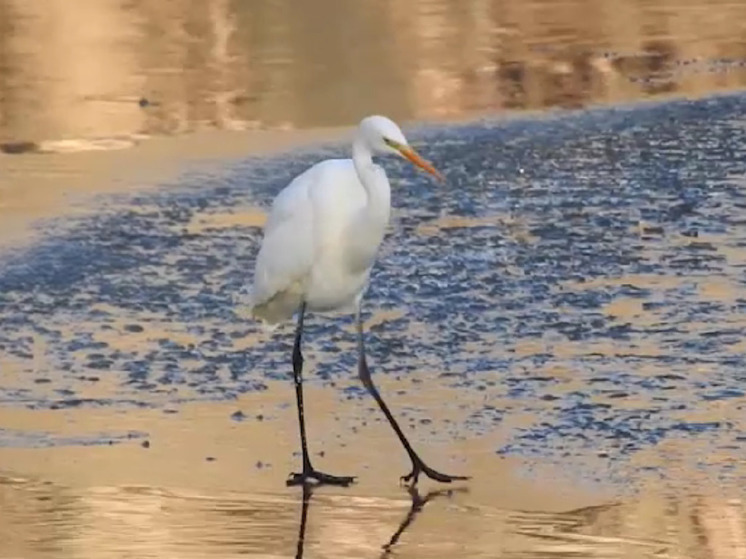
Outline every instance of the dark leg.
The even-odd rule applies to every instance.
[[[301,473],[292,473],[287,481],[287,486],[309,483],[329,484],[346,486],[354,482],[355,477],[343,476],[335,476],[316,471],[312,466],[308,452],[305,426],[302,381],[302,375],[303,359],[301,349],[301,343],[305,310],[306,306],[304,301],[299,310],[299,314],[292,357],[293,371],[302,451],[302,463],[303,469]]]
[[[440,482],[449,483],[453,481],[470,479],[465,476],[453,476],[441,473],[427,466],[413,449],[376,388],[373,384],[369,368],[366,361],[362,319],[360,305],[358,305],[356,317],[358,338],[358,350],[359,356],[358,367],[359,377],[370,394],[374,398],[401,442],[412,462],[413,467],[410,473],[401,477],[402,481],[407,482],[411,481],[413,486],[417,485],[419,474],[424,473],[427,477]]]

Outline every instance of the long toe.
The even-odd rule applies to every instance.
[[[342,486],[346,487],[354,483],[356,478],[353,476],[337,476],[326,474],[320,472],[316,472],[317,480],[318,478],[319,483],[333,485]]]
[[[294,472],[289,475],[285,485],[290,486],[302,485],[307,483],[308,477],[303,473],[296,473]]]
[[[457,476],[445,474],[437,471],[423,464],[422,469],[423,473],[429,478],[439,482],[446,483],[450,483],[454,481],[464,481],[470,479],[469,476]]]
[[[355,477],[351,476],[336,476],[312,470],[299,473],[291,473],[286,482],[286,486],[291,486],[311,484],[318,485],[333,485],[346,487],[355,482]]]
[[[413,468],[410,473],[401,477],[401,482],[407,484],[411,487],[415,487],[418,482],[419,475],[424,474],[431,479],[443,483],[450,483],[454,481],[464,481],[470,479],[468,476],[457,476],[445,474],[431,468],[420,460],[415,460],[413,464]]]

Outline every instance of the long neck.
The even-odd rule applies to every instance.
[[[353,143],[352,158],[358,176],[368,196],[368,202],[364,211],[368,218],[379,222],[388,223],[390,212],[390,188],[387,178],[383,169],[373,163],[371,151],[367,144],[361,137],[357,137]]]

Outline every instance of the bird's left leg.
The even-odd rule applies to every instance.
[[[303,358],[301,350],[301,342],[306,305],[304,301],[300,306],[292,357],[293,370],[302,452],[302,464],[303,468],[301,473],[292,473],[286,482],[288,486],[310,483],[327,484],[347,486],[354,482],[355,478],[350,476],[336,476],[320,472],[314,469],[311,463],[308,450],[305,425],[302,379]]]
[[[358,369],[359,377],[369,393],[374,398],[401,442],[412,462],[412,471],[408,474],[401,477],[402,481],[411,482],[412,487],[417,484],[419,475],[423,473],[428,477],[439,482],[448,483],[453,481],[470,479],[465,476],[452,476],[437,471],[427,466],[414,450],[402,431],[377,389],[373,383],[365,354],[364,336],[361,312],[361,305],[358,301],[356,312],[356,317],[358,340]]]

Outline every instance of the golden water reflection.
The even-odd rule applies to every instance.
[[[178,133],[198,129],[294,128],[354,123],[365,113],[378,112],[400,119],[450,118],[482,112],[579,106],[669,94],[699,95],[717,90],[739,88],[746,84],[746,32],[746,3],[729,0],[415,0],[360,0],[353,2],[282,0],[247,2],[235,0],[166,0],[158,1],[79,0],[72,11],[67,0],[0,0],[0,140],[8,149],[46,140]]]
[[[467,491],[407,492],[402,488],[401,498],[353,497],[318,489],[311,493],[206,495],[144,487],[95,487],[78,490],[20,479],[0,478],[0,506],[4,518],[0,526],[0,549],[4,557],[45,558],[170,557],[193,558],[222,557],[322,557],[329,558],[406,556],[416,558],[457,557],[534,557],[741,558],[746,556],[746,513],[742,499],[698,496],[663,496],[648,492],[626,501],[554,513],[478,507],[468,501]]]

